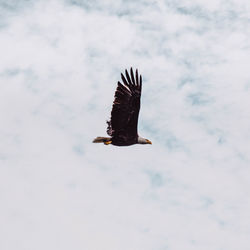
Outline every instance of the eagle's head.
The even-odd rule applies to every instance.
[[[145,138],[143,138],[139,136],[138,137],[138,144],[151,144],[153,143],[149,140]]]

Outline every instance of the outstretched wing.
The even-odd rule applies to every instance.
[[[138,118],[140,107],[140,102],[142,83],[142,77],[138,75],[138,71],[137,69],[134,77],[133,69],[131,67],[130,72],[130,76],[127,70],[125,70],[125,76],[121,73],[121,79],[122,77],[123,84],[118,81],[118,85],[115,94],[111,115],[111,120],[107,122],[108,124],[107,132],[110,136],[118,138],[125,141],[137,139],[137,130]]]

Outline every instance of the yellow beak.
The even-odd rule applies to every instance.
[[[149,140],[147,140],[147,143],[152,145],[152,142]]]

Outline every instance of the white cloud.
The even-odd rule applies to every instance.
[[[249,93],[250,79],[248,71],[249,59],[249,23],[246,18],[249,5],[246,1],[156,1],[54,1],[11,1],[8,5],[0,1],[2,19],[0,28],[0,112],[1,116],[0,131],[0,217],[1,249],[103,249],[183,249],[248,249],[250,228],[247,218],[250,206],[249,183]],[[138,67],[143,77],[143,92],[139,126],[141,135],[154,141],[152,146],[117,147],[91,144],[94,136],[105,135],[106,126],[105,122],[109,117],[116,83],[120,78],[120,72],[131,66]]]

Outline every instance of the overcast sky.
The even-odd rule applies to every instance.
[[[250,96],[250,0],[92,0],[53,0],[49,1],[15,0],[8,1],[0,0],[0,231],[0,250],[219,250],[249,250],[250,242]],[[92,143],[93,137],[106,135],[106,122],[109,118],[115,89],[121,73],[132,66],[138,69],[143,78],[143,90],[139,126],[140,135],[151,140],[153,144],[118,147]]]

